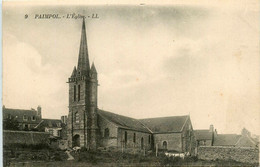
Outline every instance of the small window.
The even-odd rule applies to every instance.
[[[75,122],[78,123],[79,123],[79,113],[77,111],[75,114]]]
[[[78,101],[80,101],[80,85],[78,85]]]
[[[27,116],[25,114],[23,117],[23,120],[27,121]]]
[[[136,133],[134,133],[133,136],[133,142],[136,143]]]
[[[107,127],[104,132],[104,137],[107,138],[109,137],[109,129]]]
[[[36,120],[35,116],[32,116],[31,120],[34,121]]]
[[[149,135],[148,140],[149,145],[151,142],[151,135]]]
[[[76,85],[74,85],[74,93],[73,91],[74,95],[74,101],[76,101]]]

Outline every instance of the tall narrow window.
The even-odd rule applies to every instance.
[[[163,149],[166,150],[167,150],[167,142],[165,140],[163,143]]]
[[[107,127],[104,132],[104,137],[107,138],[109,137],[109,129]]]
[[[144,149],[144,140],[142,136],[141,141],[141,149]]]
[[[127,132],[125,130],[125,143],[127,143]]]
[[[76,101],[76,85],[74,85],[74,93],[73,91],[74,95],[74,101]]]
[[[135,144],[136,140],[136,133],[134,133],[133,136],[133,141]]]
[[[148,140],[149,145],[151,142],[151,135],[149,135]]]
[[[78,101],[80,101],[80,85],[78,85]]]

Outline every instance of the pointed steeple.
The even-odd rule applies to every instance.
[[[85,18],[83,18],[82,30],[81,35],[81,39],[79,52],[78,63],[78,67],[77,65],[78,72],[84,73],[85,72],[89,70],[90,69],[89,62],[88,51],[87,42],[86,33],[85,22]]]
[[[94,63],[94,61],[91,66],[91,70],[93,73],[97,73]]]
[[[77,72],[76,66],[74,66],[73,73],[72,71],[71,77],[75,77]]]

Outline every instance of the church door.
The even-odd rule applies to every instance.
[[[80,147],[80,136],[78,134],[74,136],[73,139],[73,147],[77,147],[76,146]]]

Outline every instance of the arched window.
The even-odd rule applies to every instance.
[[[163,141],[163,149],[166,150],[167,150],[167,142],[165,141]]]
[[[79,123],[79,113],[77,111],[75,114],[75,122],[78,123]]]
[[[136,133],[134,133],[133,136],[133,142],[136,143]]]
[[[104,132],[104,137],[107,138],[109,137],[109,129],[107,127]]]

